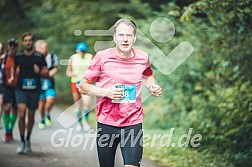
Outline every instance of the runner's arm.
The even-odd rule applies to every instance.
[[[40,71],[40,75],[43,77],[48,77],[49,73],[49,71],[47,67],[46,66],[42,66]]]
[[[153,74],[149,76],[144,76],[143,81],[143,83],[148,90],[151,94],[151,95],[156,96],[162,96],[162,87],[161,89],[160,85],[158,85],[155,78]]]
[[[14,63],[11,67],[10,73],[10,77],[8,81],[10,83],[12,83],[14,80],[14,76],[16,72],[15,68],[16,70],[15,65]]]
[[[122,98],[123,90],[124,89],[117,89],[116,86],[122,84],[117,83],[106,89],[107,88],[101,88],[94,85],[90,82],[84,78],[81,82],[79,88],[79,92],[82,94],[89,95],[93,95],[103,97],[107,97],[114,100],[118,100]]]
[[[57,66],[55,67],[49,71],[49,77],[53,77],[58,71],[59,73],[59,66]]]
[[[38,63],[36,64],[34,64],[34,72],[38,74],[43,77],[48,77],[49,75],[49,70],[48,70],[46,62],[44,57],[42,56]]]
[[[6,54],[4,53],[0,55],[0,63],[2,64],[4,59],[5,59]]]
[[[72,71],[72,57],[70,57],[68,61],[68,63],[66,71],[66,76],[72,78],[70,77],[74,77],[75,76],[73,72]]]
[[[143,79],[143,83],[148,90],[149,90],[150,86],[153,84],[157,84],[156,80],[153,74],[149,76],[144,76]]]

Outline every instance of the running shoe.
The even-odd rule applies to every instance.
[[[11,131],[9,135],[10,136],[10,140],[13,141],[14,140],[13,135],[13,133]]]
[[[76,133],[77,132],[81,132],[83,128],[79,123],[78,123],[76,127],[75,128]]]
[[[25,146],[25,142],[21,142],[16,151],[18,154],[25,154],[26,152]]]
[[[27,141],[25,147],[25,151],[28,152],[32,152],[31,148],[31,144],[30,141]]]
[[[38,127],[40,129],[45,129],[46,127],[45,123],[39,122]]]
[[[92,128],[86,120],[83,120],[83,130],[86,131],[90,131]]]
[[[11,138],[10,134],[9,133],[5,133],[5,135],[3,139],[4,142],[8,142],[12,141]]]
[[[51,122],[50,118],[47,118],[46,116],[45,121],[46,126],[50,127],[52,123]]]

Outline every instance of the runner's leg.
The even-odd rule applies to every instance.
[[[40,122],[38,124],[38,128],[40,129],[44,129],[46,127],[45,124],[45,99],[40,96],[39,105],[38,106],[38,110],[40,117]]]
[[[118,128],[111,126],[98,123],[97,134],[97,147],[98,157],[100,165],[100,167],[114,167],[115,156],[118,144],[119,144],[120,140],[119,132]]]
[[[124,127],[122,131],[121,130],[122,139],[120,143],[121,150],[124,161],[125,167],[139,167],[141,163],[142,156],[143,150],[143,139],[142,124],[135,124],[137,125],[133,125],[125,127]]]
[[[22,103],[19,103],[18,106],[18,116],[19,114],[18,124],[20,136],[22,142],[25,142],[24,136],[25,134],[25,129],[26,125],[25,121],[26,113],[26,108],[27,108],[26,104]]]

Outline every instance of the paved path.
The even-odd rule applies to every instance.
[[[95,144],[95,133],[88,134],[83,132],[81,133],[77,133],[74,131],[74,127],[72,127],[65,129],[58,123],[57,118],[61,112],[59,108],[54,107],[52,113],[52,117],[53,123],[52,127],[41,130],[37,129],[38,117],[38,113],[36,113],[36,117],[35,124],[31,138],[32,148],[33,152],[25,155],[20,155],[16,154],[16,149],[19,143],[19,138],[18,134],[17,123],[14,131],[14,141],[10,143],[4,143],[2,139],[4,135],[4,131],[2,128],[0,131],[0,167],[70,167],[80,167],[78,166],[87,167],[99,167]],[[144,158],[141,167],[161,167],[152,161]],[[119,149],[116,158],[116,167],[123,167],[122,160]],[[70,112],[67,120],[75,118]]]

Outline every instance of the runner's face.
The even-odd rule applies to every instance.
[[[16,45],[10,44],[9,46],[8,44],[8,49],[10,53],[11,54],[15,53],[17,51],[18,47],[18,45]]]
[[[126,24],[125,23],[121,23],[116,29],[116,33],[114,35],[114,40],[116,44],[116,46],[119,50],[123,52],[127,52],[131,50],[134,43],[135,43],[136,39],[134,32],[134,31],[133,27]]]
[[[23,43],[25,50],[32,50],[33,46],[33,41],[32,36],[26,36],[25,38],[24,36]]]
[[[45,56],[47,56],[48,52],[48,45],[45,43],[40,44],[37,48],[36,46],[36,51],[37,51],[44,55]]]

